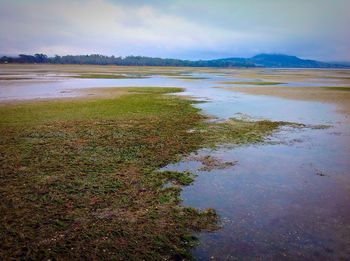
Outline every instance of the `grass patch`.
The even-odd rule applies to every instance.
[[[169,181],[176,184],[183,185],[190,185],[194,180],[195,176],[191,173],[187,171],[183,172],[171,171],[163,171],[159,173],[156,174],[160,176],[164,176],[165,181]]]
[[[0,156],[1,166],[0,193],[0,256],[1,260],[14,259],[70,259],[163,260],[169,258],[190,258],[189,249],[195,242],[192,231],[212,230],[216,228],[218,218],[214,210],[199,211],[179,205],[181,186],[169,187],[163,186],[170,182],[180,185],[189,185],[195,177],[189,172],[159,172],[158,169],[200,148],[228,142],[238,144],[263,141],[264,137],[282,124],[265,121],[249,122],[234,120],[223,123],[205,123],[205,118],[191,105],[191,101],[164,94],[182,90],[178,88],[124,88],[129,94],[116,97],[83,100],[30,102],[0,106]]]
[[[275,130],[282,126],[291,126],[300,127],[305,125],[287,122],[283,122],[279,121],[277,122],[265,120],[261,120],[257,121],[236,119],[233,118],[223,122],[203,125],[198,128],[198,131],[205,135],[204,144],[205,147],[214,147],[220,145],[240,145],[249,144],[260,143],[264,141],[267,135],[271,135]]]
[[[281,82],[268,82],[256,81],[252,82],[252,81],[227,81],[223,82],[220,82],[220,84],[231,84],[248,85],[275,85],[284,84]]]
[[[132,75],[114,74],[80,74],[82,75],[74,76],[73,77],[73,78],[98,79],[138,79],[147,78],[146,76],[142,75]]]
[[[326,90],[330,90],[343,91],[350,91],[350,87],[319,87]]]

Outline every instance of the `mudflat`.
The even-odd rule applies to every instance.
[[[286,99],[302,100],[307,101],[316,101],[336,104],[339,112],[343,113],[348,114],[350,113],[350,87],[278,87],[276,86],[270,87],[263,86],[265,87],[223,87],[226,89],[244,93],[248,94],[273,96]]]

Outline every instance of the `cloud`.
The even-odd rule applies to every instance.
[[[182,0],[174,1],[125,1],[101,0],[53,1],[33,0],[21,1],[0,0],[0,52],[8,54],[42,52],[50,54],[72,54],[99,53],[111,55],[139,55],[203,59],[227,56],[249,56],[261,52],[284,52],[312,58],[326,59],[350,59],[350,41],[346,27],[350,22],[344,7],[350,7],[349,2],[344,0],[324,1],[320,0],[296,1],[275,0],[225,1],[186,1]]]

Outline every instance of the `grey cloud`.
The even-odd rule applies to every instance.
[[[350,22],[347,12],[350,8],[350,2],[345,0],[296,0],[292,1],[282,0],[262,0],[210,1],[202,0],[184,1],[157,0],[151,1],[101,0],[71,1],[67,0],[55,1],[31,0],[21,1],[0,0],[0,53],[45,52],[52,55],[57,54],[99,53],[118,55],[126,55],[135,54],[166,57],[175,57],[197,59],[215,58],[226,56],[250,56],[260,52],[283,52],[302,56],[302,57],[326,60],[350,60],[350,35],[347,27]]]

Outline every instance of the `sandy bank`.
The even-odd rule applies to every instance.
[[[281,98],[298,100],[313,101],[323,102],[328,103],[332,103],[337,105],[337,111],[345,114],[350,115],[350,91],[345,89],[344,90],[333,88],[303,87],[294,88],[296,87],[280,87],[274,86],[276,87],[223,87],[226,89],[240,92],[248,94],[259,95],[264,95],[273,96]]]

